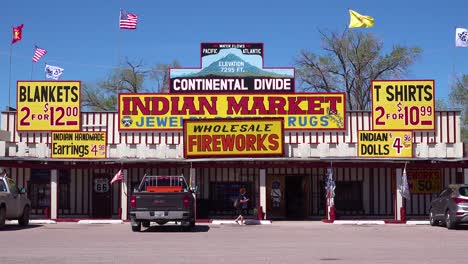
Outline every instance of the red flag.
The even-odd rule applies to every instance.
[[[117,181],[122,181],[124,177],[124,174],[122,170],[119,170],[115,175],[111,181],[110,183],[112,184]]]
[[[22,34],[23,24],[22,24],[17,27],[13,27],[13,35],[12,44],[13,44],[21,40],[22,38]]]

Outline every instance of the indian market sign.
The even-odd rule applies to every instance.
[[[190,94],[137,94],[123,93],[119,95],[119,130],[182,130],[184,119],[231,118],[267,118],[278,117],[283,119],[285,129],[293,130],[297,129],[304,130],[345,130],[345,93],[302,93],[286,95],[254,94],[243,95],[233,94],[221,94],[217,95],[209,94],[194,95]]]
[[[391,81],[372,81],[372,102],[373,130],[435,130],[435,86],[433,80],[410,80],[406,81],[395,80]]]
[[[246,93],[251,92],[270,93],[294,93],[295,89],[295,73],[293,67],[287,68],[263,68],[263,43],[201,43],[201,68],[179,69],[170,69],[170,93],[198,93],[202,92],[211,93]]]
[[[384,158],[411,158],[413,155],[412,132],[408,131],[358,131],[358,156],[361,157]]]
[[[283,156],[284,152],[283,131],[284,119],[278,118],[257,118],[253,119],[209,119],[185,120],[184,125],[184,158],[213,157],[230,157],[253,156]]]
[[[17,105],[18,109],[17,128],[18,131],[49,131],[53,130],[60,131],[76,131],[80,130],[80,101],[81,83],[78,81],[17,81]]]
[[[69,159],[67,158],[80,159],[105,159],[107,148],[106,146],[107,132],[52,132],[52,138],[51,157],[56,158]]]
[[[410,194],[427,194],[438,193],[442,189],[442,185],[441,170],[439,169],[416,169],[409,168],[407,171],[408,183],[410,187]]]

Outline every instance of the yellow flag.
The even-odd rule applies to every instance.
[[[358,13],[357,12],[350,9],[349,8],[350,19],[349,28],[368,28],[373,26],[374,24],[374,18],[369,16],[365,16]]]

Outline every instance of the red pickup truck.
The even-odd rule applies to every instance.
[[[169,222],[173,222],[179,225],[186,231],[192,231],[195,225],[195,198],[194,189],[188,187],[183,176],[149,176],[145,175],[142,180],[139,186],[133,193],[130,200],[130,215],[132,231],[137,232],[141,231],[141,226],[145,227],[149,227],[152,221],[162,226]]]

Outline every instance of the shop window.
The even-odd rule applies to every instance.
[[[363,186],[362,181],[337,181],[336,184],[334,201],[336,210],[343,211],[363,211]],[[321,196],[320,209],[324,211],[326,202],[324,186],[325,186],[323,180],[320,183],[320,190]]]
[[[353,181],[349,182],[337,182],[335,192],[335,202],[336,210],[345,211],[358,211],[363,210],[363,189],[361,181]]]
[[[32,209],[44,209],[50,207],[50,170],[42,169],[31,169],[31,178],[28,184],[28,196],[31,202]]]
[[[50,207],[51,200],[50,199],[51,195],[50,176],[50,170],[42,169],[31,169],[31,178],[28,184],[28,196],[31,202],[32,209],[44,209]],[[58,197],[58,205],[60,209],[70,209],[70,175],[68,170],[58,170],[59,176]]]
[[[232,206],[235,199],[239,196],[239,191],[241,187],[245,187],[247,192],[246,194],[250,201],[255,201],[252,197],[253,195],[252,183],[248,182],[210,182],[210,204],[209,208],[211,214],[218,215],[233,215],[236,213],[236,209]],[[250,202],[248,204],[248,211],[250,212],[255,205]]]

